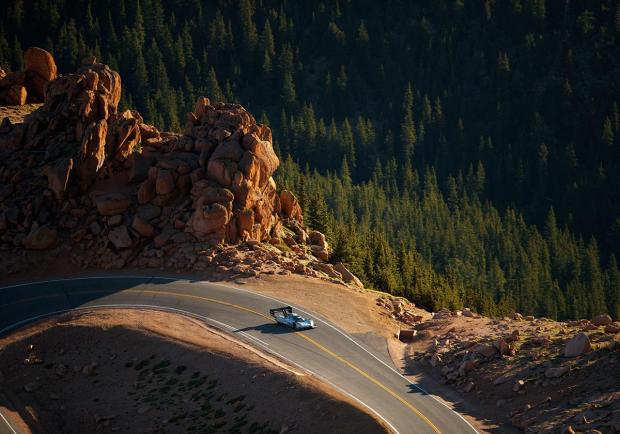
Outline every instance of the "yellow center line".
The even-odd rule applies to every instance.
[[[389,394],[403,404],[424,422],[437,434],[441,434],[441,432],[426,416],[410,403],[404,399],[391,389],[354,364],[345,359],[306,335],[298,332],[292,332],[297,336],[304,339],[323,352],[344,364],[358,373]],[[201,300],[210,302],[230,307],[248,312],[266,319],[272,322],[277,323],[272,317],[252,309],[232,303],[207,297],[189,294],[167,292],[165,291],[143,290],[126,290],[122,292],[133,292],[172,296],[177,296]],[[88,291],[80,291],[79,294],[102,292],[115,292],[117,291],[95,290]],[[31,298],[26,300],[31,300],[57,296],[58,294]]]

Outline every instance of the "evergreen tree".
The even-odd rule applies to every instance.
[[[330,217],[326,201],[320,191],[316,191],[310,198],[308,205],[307,218],[305,222],[309,227],[319,231],[326,235],[329,238],[331,234],[330,225]]]
[[[224,102],[224,96],[222,91],[219,85],[215,71],[211,66],[207,79],[206,86],[207,92],[212,101],[219,102]]]
[[[282,89],[280,95],[281,100],[284,107],[291,107],[295,105],[297,99],[294,81],[291,73],[285,73],[282,84]]]
[[[400,139],[401,137],[402,154],[405,160],[411,161],[413,157],[416,141],[417,141],[415,125],[413,117],[413,91],[410,83],[408,83],[404,94],[402,107],[403,111],[403,120],[401,124],[401,132]]]
[[[603,143],[610,147],[613,145],[614,139],[614,130],[612,124],[612,123],[609,117],[607,117],[604,122],[603,125],[603,130],[602,137]]]

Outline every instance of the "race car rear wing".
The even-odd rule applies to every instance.
[[[287,306],[283,307],[271,309],[270,308],[269,312],[271,316],[275,316],[276,314],[277,313],[281,313],[285,315],[292,314],[293,310],[291,306]]]

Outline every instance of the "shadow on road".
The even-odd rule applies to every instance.
[[[278,324],[272,323],[261,324],[261,325],[242,328],[237,330],[238,331],[242,332],[257,331],[263,334],[269,334],[273,335],[288,334],[296,332],[292,329]]]

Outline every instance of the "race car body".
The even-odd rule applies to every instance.
[[[270,314],[279,324],[287,326],[292,328],[295,330],[301,330],[314,328],[316,327],[312,319],[306,319],[295,313],[294,314],[291,306],[287,306],[279,308],[270,309]]]

